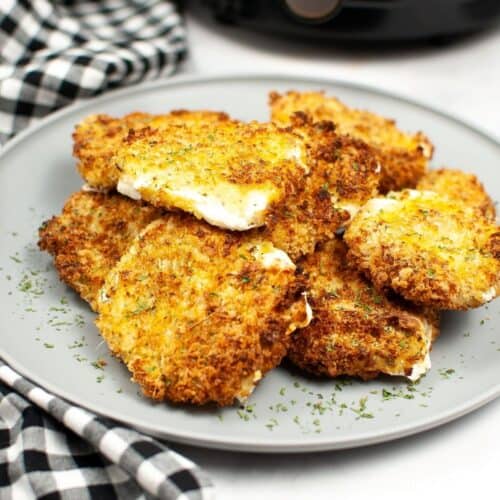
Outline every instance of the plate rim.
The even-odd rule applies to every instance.
[[[500,149],[500,140],[479,125],[473,123],[462,117],[421,100],[406,95],[397,91],[387,90],[377,86],[344,79],[329,78],[318,76],[304,77],[291,72],[281,72],[277,73],[267,72],[240,72],[232,73],[221,72],[202,75],[174,75],[164,80],[160,79],[133,84],[124,88],[113,89],[97,96],[80,99],[49,114],[33,123],[17,134],[0,148],[0,158],[28,136],[50,123],[59,119],[67,114],[80,110],[95,103],[100,103],[113,100],[117,98],[145,90],[166,86],[167,87],[193,83],[208,83],[226,80],[254,80],[261,79],[284,80],[290,79],[306,82],[344,87],[380,95],[387,98],[394,99],[410,104],[453,121],[480,135]]]
[[[277,443],[272,441],[272,436],[267,440],[248,438],[236,435],[215,436],[201,432],[166,431],[155,424],[145,425],[136,418],[124,418],[112,411],[99,409],[95,404],[79,402],[76,396],[46,381],[35,381],[29,369],[5,352],[0,344],[0,357],[13,369],[23,376],[55,395],[99,415],[133,427],[145,433],[178,442],[202,447],[236,451],[278,453],[300,453],[352,448],[390,441],[431,429],[461,417],[500,397],[500,382],[474,398],[425,418],[416,425],[412,423],[398,425],[392,430],[369,431],[356,434],[355,438],[347,436],[325,439],[324,435],[311,439],[285,439]],[[14,148],[44,127],[48,126],[66,116],[117,99],[121,99],[129,95],[159,88],[169,88],[187,85],[221,83],[225,81],[236,82],[261,80],[290,81],[291,86],[299,82],[345,88],[373,94],[415,106],[429,113],[439,115],[481,137],[500,150],[500,141],[479,127],[448,112],[398,93],[381,89],[375,86],[339,79],[332,79],[314,76],[306,77],[291,73],[266,73],[251,72],[247,73],[222,73],[207,75],[178,75],[165,80],[159,80],[144,82],[121,89],[112,90],[96,97],[81,100],[52,113],[28,127],[6,143],[0,150],[0,161]]]

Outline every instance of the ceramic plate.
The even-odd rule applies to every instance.
[[[59,213],[65,200],[82,185],[71,154],[72,144],[71,135],[74,125],[88,114],[100,112],[118,115],[137,110],[159,113],[180,108],[208,108],[225,111],[242,120],[268,119],[267,94],[270,90],[304,89],[323,89],[353,106],[369,109],[396,119],[402,128],[410,131],[423,130],[436,145],[434,164],[459,167],[479,174],[494,199],[500,199],[500,182],[498,174],[500,147],[493,139],[451,117],[418,104],[364,87],[339,82],[279,76],[240,76],[209,78],[183,78],[139,86],[104,96],[64,110],[44,120],[8,144],[0,158],[0,250],[1,356],[21,373],[48,390],[97,413],[119,420],[153,435],[202,446],[246,451],[297,452],[345,448],[385,441],[425,430],[456,418],[484,404],[500,394],[500,339],[498,326],[500,301],[470,312],[444,314],[441,335],[432,353],[432,370],[415,387],[400,379],[385,378],[367,383],[348,379],[324,381],[313,380],[285,366],[275,370],[262,381],[246,406],[221,409],[201,409],[155,404],[141,396],[124,366],[110,356],[93,323],[94,315],[83,301],[60,282],[48,256],[37,250],[37,226],[49,216]]]

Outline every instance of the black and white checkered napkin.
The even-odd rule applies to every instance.
[[[31,498],[62,499],[124,499],[155,498],[185,500],[207,500],[213,498],[213,488],[209,479],[195,464],[171,450],[160,442],[110,420],[98,417],[87,411],[69,404],[27,381],[0,360],[0,498],[25,499]]]
[[[173,2],[161,0],[0,0],[0,143],[4,142],[33,121],[77,99],[94,96],[109,89],[169,75],[173,72],[185,53],[186,47],[185,32]]]
[[[172,74],[185,52],[184,28],[172,2],[161,0],[51,0],[0,0],[0,143],[4,142],[35,120],[78,99],[93,96],[109,89]],[[164,443],[72,405],[32,384],[0,360],[0,498],[88,499],[92,498],[127,499],[159,498],[181,500],[208,500],[214,497],[213,485],[207,475],[189,460],[170,450]]]

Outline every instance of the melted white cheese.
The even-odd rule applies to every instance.
[[[395,200],[388,198],[373,198],[366,203],[365,208],[366,211],[374,212],[378,212],[382,210],[386,209],[390,207],[394,207],[398,202]]]
[[[307,299],[307,293],[305,292],[301,295],[303,295],[305,301],[306,315],[306,319],[305,323],[301,326],[302,328],[307,326],[309,325],[313,318],[313,311]]]
[[[412,372],[407,377],[410,381],[415,382],[422,376],[430,370],[431,366],[431,362],[429,353],[427,353],[423,361],[415,364],[412,368]]]
[[[492,300],[496,297],[497,294],[496,287],[492,287],[482,294],[482,299],[484,303],[488,302]]]
[[[260,370],[256,370],[255,372],[242,380],[242,382],[239,394],[236,395],[236,399],[242,403],[244,403],[254,390],[258,381],[262,378],[262,373]]]
[[[424,320],[423,323],[425,329],[426,343],[426,353],[423,360],[414,364],[411,373],[407,377],[410,381],[415,382],[422,376],[431,368],[430,351],[432,342],[432,338],[433,330],[432,325],[428,321]]]
[[[262,265],[266,269],[272,269],[287,270],[285,269],[295,270],[295,264],[291,260],[287,253],[281,250],[276,248],[272,248],[272,250],[267,251],[263,251],[258,249],[254,254],[256,258]]]
[[[133,180],[127,177],[124,177],[119,179],[117,186],[117,191],[122,194],[132,199],[137,200],[141,199],[140,193],[136,190],[135,184]]]
[[[264,221],[264,214],[271,202],[271,194],[263,190],[251,190],[239,193],[238,205],[226,203],[219,197],[198,191],[188,186],[176,189],[166,189],[168,195],[175,199],[182,200],[186,206],[190,207],[189,211],[199,218],[203,219],[212,225],[226,229],[238,231],[242,231],[263,225]],[[152,184],[148,176],[140,177],[135,180],[126,176],[122,176],[119,181],[117,187],[118,192],[135,200],[141,200],[140,189]]]
[[[288,328],[287,333],[288,334],[292,333],[299,328],[304,328],[309,325],[313,318],[313,312],[311,307],[307,299],[307,293],[303,292],[302,294],[304,301],[305,310],[306,316],[304,320],[297,323],[291,323]]]
[[[195,215],[205,220],[211,224],[225,229],[241,231],[257,227],[263,224],[263,213],[269,205],[269,200],[265,193],[255,190],[242,194],[241,203],[241,207],[227,206],[218,198],[210,195],[204,196],[195,190],[188,188],[169,190],[170,195],[183,199],[192,203],[192,210]]]

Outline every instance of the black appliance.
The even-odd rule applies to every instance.
[[[453,36],[475,32],[495,25],[500,19],[500,0],[199,0],[200,3],[211,9],[218,20],[243,26],[256,30],[275,34],[351,41],[384,41],[430,39],[446,39]]]

